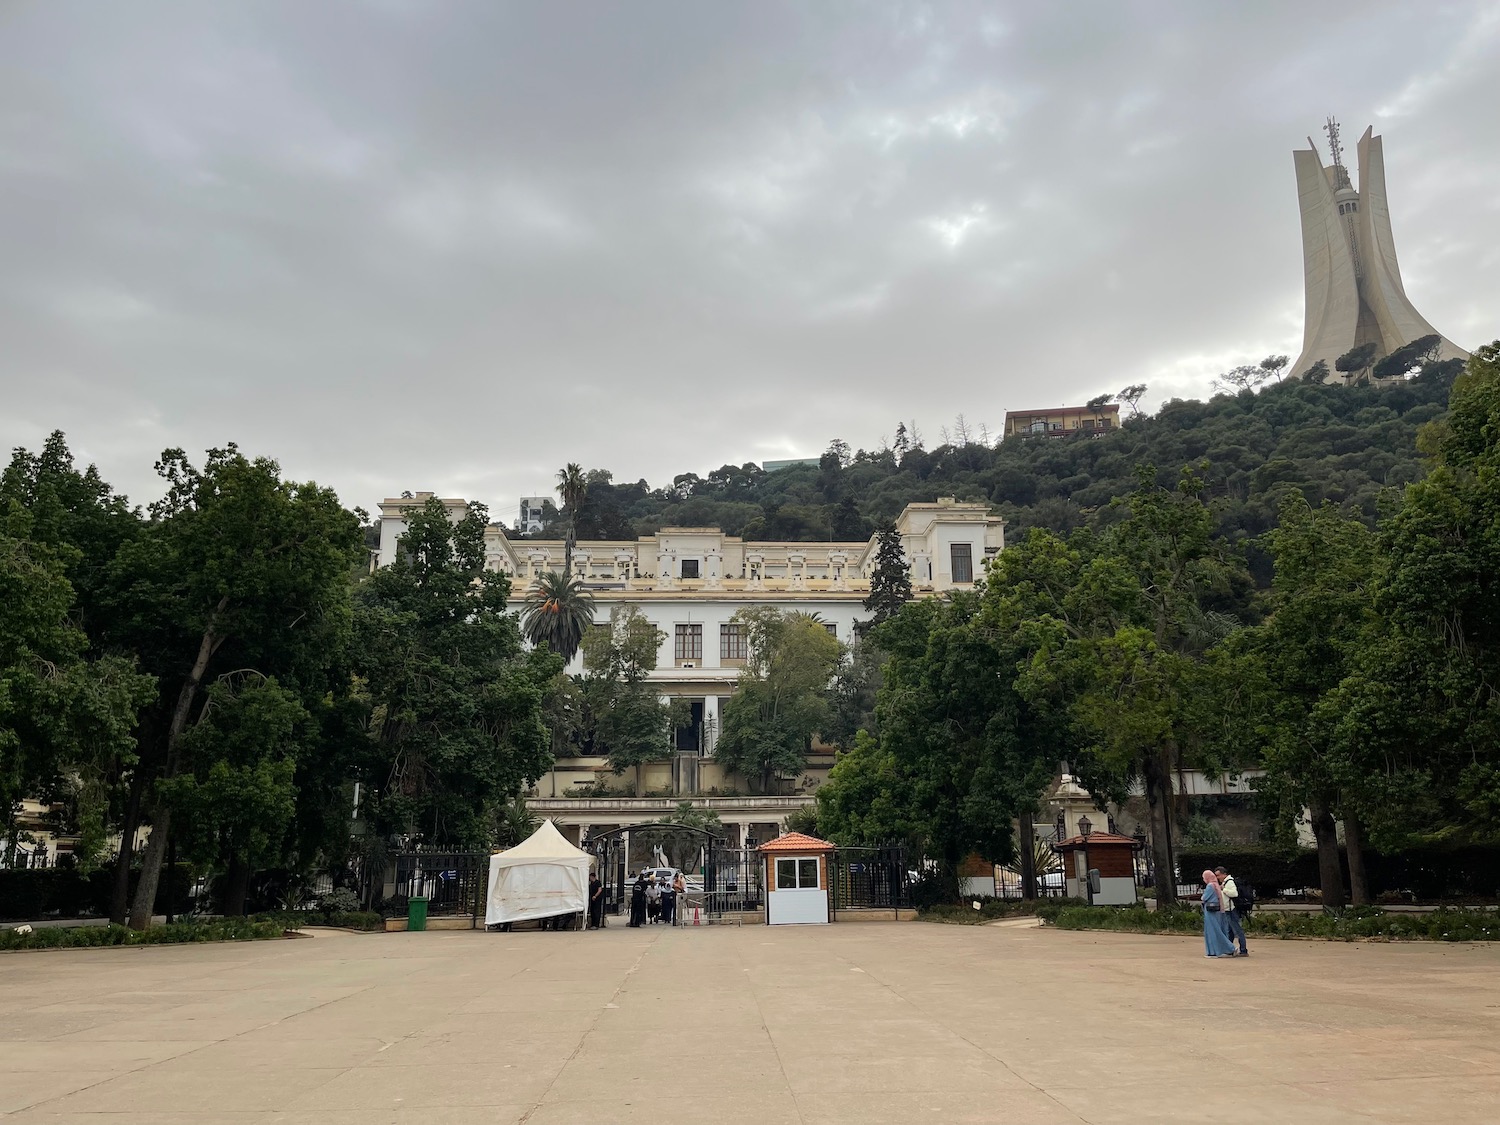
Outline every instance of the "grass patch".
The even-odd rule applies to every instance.
[[[179,922],[138,932],[121,925],[37,928],[26,934],[12,929],[0,931],[0,951],[69,948],[82,948],[270,939],[282,937],[284,928],[279,922],[224,919],[204,922]]]
[[[1353,908],[1338,916],[1320,913],[1255,912],[1245,921],[1248,936],[1291,939],[1366,940],[1500,941],[1500,915],[1491,910],[1443,909],[1427,915],[1389,913],[1377,907]],[[1142,907],[1106,907],[1068,906],[1050,920],[1061,930],[1101,930],[1157,934],[1197,935],[1202,933],[1202,916],[1196,909],[1180,907],[1152,912]]]

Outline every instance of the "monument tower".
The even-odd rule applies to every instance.
[[[1339,357],[1361,345],[1374,344],[1376,360],[1414,340],[1438,333],[1412,305],[1403,288],[1392,234],[1386,190],[1382,140],[1368,128],[1358,142],[1359,188],[1354,187],[1344,163],[1338,123],[1331,116],[1325,125],[1332,164],[1325,168],[1311,136],[1307,150],[1294,150],[1304,256],[1305,320],[1303,349],[1290,371],[1299,377],[1321,360],[1326,364],[1329,382],[1344,378],[1334,367]],[[1439,359],[1467,358],[1468,353],[1441,336]]]

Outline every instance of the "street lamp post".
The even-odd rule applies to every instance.
[[[1086,894],[1088,905],[1093,906],[1093,890],[1090,872],[1088,843],[1092,830],[1092,823],[1086,815],[1079,819],[1078,825],[1079,833],[1083,842],[1083,853],[1084,865],[1083,878],[1087,890]]]

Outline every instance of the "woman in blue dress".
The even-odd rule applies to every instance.
[[[1202,901],[1206,955],[1210,957],[1220,957],[1235,956],[1234,950],[1222,912],[1224,897],[1213,871],[1203,871]]]

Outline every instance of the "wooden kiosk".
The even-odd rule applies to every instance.
[[[805,924],[828,924],[831,920],[829,885],[829,861],[835,850],[834,844],[792,831],[757,848],[765,864],[766,916],[768,925]]]

